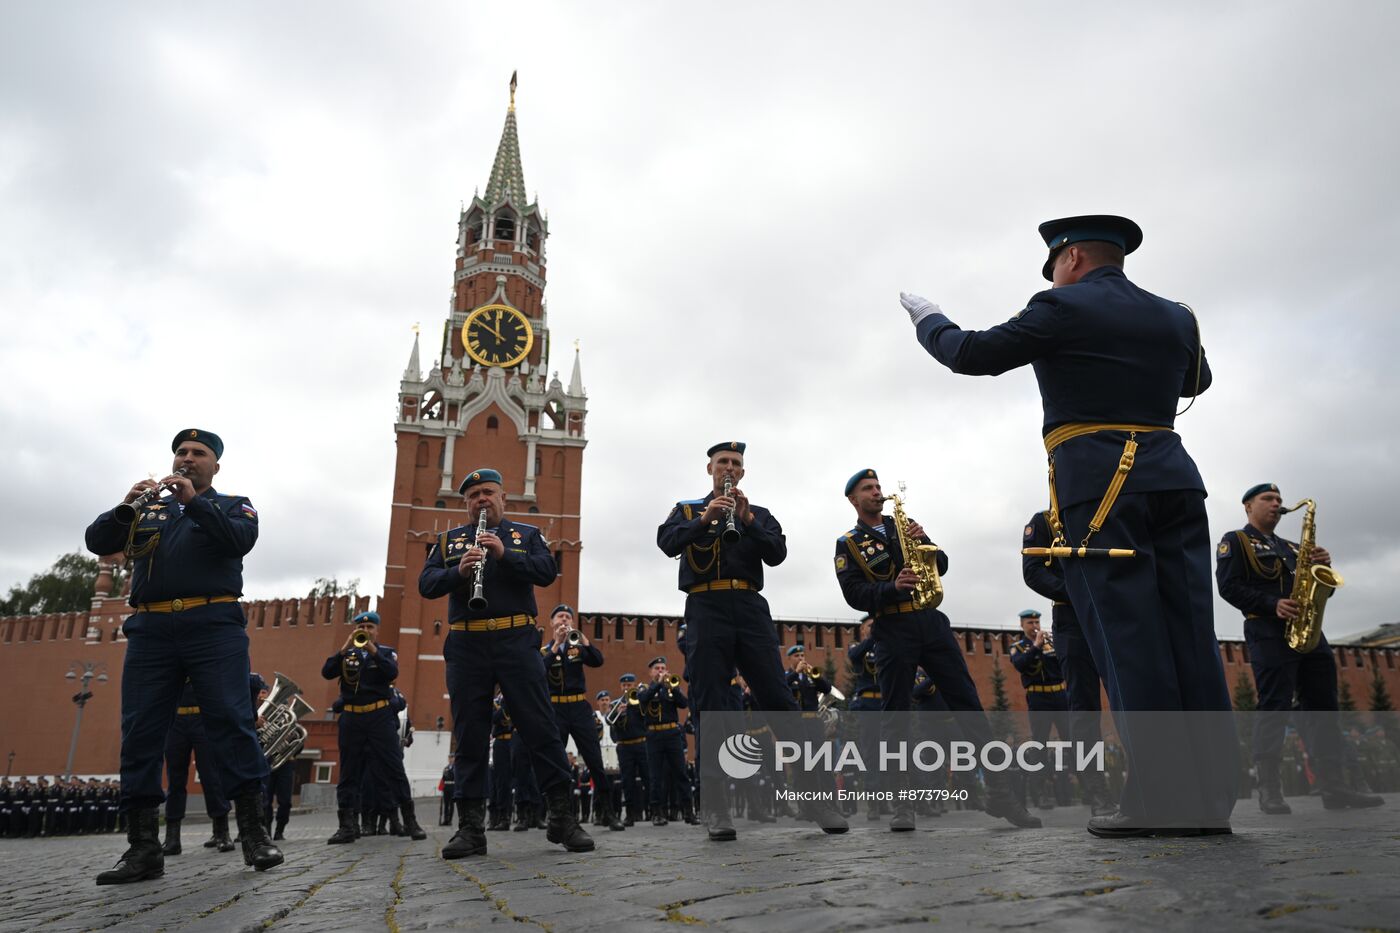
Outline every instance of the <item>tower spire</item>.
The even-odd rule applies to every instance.
[[[570,382],[567,393],[572,396],[583,396],[584,392],[581,374],[581,365],[580,358],[579,341],[574,340],[575,357]]]
[[[521,163],[514,101],[518,75],[513,72],[510,87],[510,102],[502,134],[484,198],[488,205],[494,206],[509,199],[519,207],[525,206],[526,191]]]

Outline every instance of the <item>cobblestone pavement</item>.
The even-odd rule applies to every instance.
[[[972,811],[921,819],[918,832],[895,836],[858,816],[846,837],[828,837],[798,822],[757,831],[740,819],[738,843],[709,844],[698,827],[640,825],[620,834],[594,828],[598,851],[573,857],[545,841],[543,831],[489,833],[490,856],[447,863],[436,857],[450,830],[431,824],[428,842],[375,836],[347,846],[327,846],[334,815],[320,811],[294,817],[284,849],[287,864],[261,875],[243,867],[239,853],[220,854],[199,847],[208,825],[187,822],[185,855],[169,859],[164,880],[98,889],[92,876],[115,862],[126,843],[115,836],[0,841],[0,931],[136,930],[151,931],[476,929],[506,922],[552,931],[622,929],[668,922],[767,933],[904,928],[1082,930],[1163,929],[1400,930],[1400,795],[1378,810],[1324,814],[1317,799],[1293,799],[1294,816],[1265,818],[1249,800],[1239,804],[1232,837],[1101,842],[1083,832],[1083,807],[1044,812],[1047,829],[1021,832]],[[423,801],[418,813],[436,815],[435,801]]]

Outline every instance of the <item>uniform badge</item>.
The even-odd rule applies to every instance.
[[[883,551],[885,548],[884,544],[877,542],[874,547],[879,551]]]
[[[837,555],[835,558],[835,567],[838,572],[844,570],[847,564],[847,561],[845,555]]]
[[[1033,527],[1030,525],[1026,525],[1024,531],[1024,537],[1029,538],[1033,536]]]
[[[168,513],[161,512],[158,517],[160,521],[166,521],[169,517]]]
[[[1229,555],[1230,551],[1230,546],[1228,540],[1222,540],[1218,547],[1217,551],[1218,557],[1225,557]]]
[[[874,556],[876,553],[875,547],[871,546],[866,548],[865,552],[867,556]]]

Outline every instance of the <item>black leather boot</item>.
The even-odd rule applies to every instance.
[[[512,830],[516,832],[528,831],[533,826],[534,822],[533,806],[525,803],[517,804],[517,809],[516,818]]]
[[[401,807],[403,818],[403,834],[415,841],[426,840],[427,836],[425,831],[417,821],[414,802],[410,799],[404,802]]]
[[[573,811],[570,790],[567,784],[557,784],[545,792],[548,812],[547,839],[551,842],[561,844],[570,852],[592,851],[596,845],[592,839],[580,825]]]
[[[285,839],[284,832],[288,820],[284,818],[276,820],[275,825],[275,830],[273,836],[273,841],[281,841]]]
[[[484,855],[488,852],[484,825],[486,806],[486,800],[482,798],[466,798],[458,801],[458,830],[441,851],[441,857],[447,861],[475,855]]]
[[[254,867],[256,871],[261,872],[284,862],[284,856],[272,842],[262,821],[263,804],[261,790],[255,789],[242,793],[235,801],[235,817],[240,835],[245,864]]]
[[[736,840],[737,834],[727,806],[710,811],[705,814],[705,822],[708,838],[712,841],[722,842]]]
[[[130,811],[127,815],[128,828],[127,835],[129,847],[113,869],[100,873],[95,881],[99,885],[123,884],[162,877],[164,873],[164,859],[159,834],[157,809],[153,807]]]
[[[1281,787],[1280,764],[1278,758],[1262,758],[1255,760],[1258,777],[1258,792],[1259,806],[1262,812],[1272,815],[1280,815],[1291,814],[1291,808],[1284,800]]]
[[[234,851],[235,846],[229,834],[228,814],[213,818],[213,834],[210,841],[217,850],[222,853]]]
[[[987,795],[984,810],[989,816],[1003,818],[1019,828],[1040,828],[1043,821],[1029,813],[1021,802],[1015,798],[1006,773],[988,771],[986,776],[987,782]]]
[[[611,831],[624,831],[625,827],[618,814],[613,808],[611,800],[600,800],[598,811],[598,815],[600,819],[600,825],[606,826]]]
[[[505,831],[510,829],[510,821],[508,811],[497,808],[491,808],[489,812],[489,816],[487,827],[487,831]]]
[[[360,814],[359,824],[360,828],[357,835],[366,837],[377,835],[374,816],[372,812],[363,810]]]
[[[400,820],[399,811],[390,811],[388,816],[389,826],[388,835],[399,837],[405,835],[404,827]]]
[[[346,844],[355,842],[357,837],[356,826],[356,812],[352,809],[341,808],[337,810],[339,826],[336,832],[326,840],[328,844]]]
[[[693,805],[690,801],[686,801],[682,806],[683,821],[689,825],[699,825],[699,821],[696,817],[695,811]]]
[[[1107,783],[1102,773],[1095,771],[1084,771],[1079,776],[1080,785],[1087,802],[1090,806],[1092,816],[1105,816],[1110,815],[1116,811],[1116,806],[1111,798]]]
[[[1334,761],[1319,761],[1318,766],[1318,783],[1324,808],[1330,810],[1350,808],[1369,808],[1384,805],[1384,799],[1379,796],[1361,793],[1346,786],[1342,779],[1340,766]]]
[[[211,837],[202,843],[202,847],[207,848],[215,848],[218,844],[218,830],[220,817],[211,817]],[[227,830],[227,816],[222,817],[225,833]]]
[[[165,841],[162,847],[162,855],[171,856],[182,854],[180,835],[180,828],[181,820],[167,820],[166,827]]]
[[[638,818],[637,808],[633,803],[629,802],[625,804],[625,817],[623,821],[624,828],[634,826]]]

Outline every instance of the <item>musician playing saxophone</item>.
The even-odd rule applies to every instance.
[[[494,686],[499,683],[515,729],[529,752],[534,774],[548,804],[548,840],[573,851],[592,851],[595,843],[579,825],[572,809],[571,776],[554,716],[541,655],[534,588],[554,583],[559,568],[538,528],[505,518],[506,497],[500,472],[484,468],[470,472],[458,488],[472,523],[443,532],[430,548],[419,578],[419,594],[426,599],[448,598],[449,628],[443,650],[456,747],[454,792],[459,806],[458,831],[440,853],[445,860],[486,854],[487,773]],[[478,564],[483,564],[484,609],[470,608]],[[486,530],[477,538],[476,531],[482,510],[486,510]]]
[[[1302,655],[1288,646],[1285,639],[1285,622],[1298,616],[1299,606],[1290,598],[1300,545],[1277,536],[1276,529],[1283,512],[1283,501],[1276,484],[1262,483],[1248,489],[1242,500],[1248,524],[1223,536],[1217,547],[1216,577],[1221,597],[1245,614],[1244,632],[1258,695],[1258,709],[1253,736],[1253,755],[1257,774],[1259,806],[1267,814],[1281,815],[1292,812],[1282,795],[1280,768],[1285,729],[1295,696],[1311,728],[1303,729],[1324,807],[1331,809],[1380,806],[1383,798],[1359,793],[1345,786],[1342,775],[1342,747],[1338,721],[1337,668],[1324,633],[1315,649]],[[1311,551],[1311,562],[1330,567],[1330,553],[1315,545]]]
[[[849,478],[844,491],[857,516],[856,526],[836,539],[835,572],[845,600],[853,609],[874,616],[871,630],[883,711],[910,711],[916,668],[922,666],[951,710],[957,713],[967,739],[980,747],[994,739],[960,647],[944,612],[932,607],[916,608],[912,596],[919,582],[917,572],[906,564],[893,518],[882,515],[885,498],[875,469],[862,469]],[[1020,827],[1038,828],[1042,824],[1013,797],[1005,772],[986,772],[989,793],[985,812]],[[913,804],[897,798],[890,826],[891,831],[909,831],[915,828]],[[912,520],[905,532],[911,541],[929,543],[922,526]],[[893,789],[884,782],[905,780],[900,772],[881,773],[881,789]],[[935,552],[939,575],[947,572],[948,560],[945,550]]]
[[[123,505],[139,505],[131,522],[124,524],[113,509],[103,513],[86,529],[86,547],[98,556],[125,552],[132,560],[130,605],[136,610],[123,624],[126,646],[122,677],[121,765],[122,809],[126,813],[129,847],[115,868],[98,876],[97,884],[120,884],[161,877],[165,866],[158,833],[157,808],[163,800],[161,777],[165,736],[177,714],[183,682],[190,679],[209,742],[219,750],[220,785],[234,805],[245,862],[262,871],[284,860],[262,826],[261,784],[268,768],[253,727],[254,716],[247,684],[249,662],[246,620],[238,601],[242,593],[242,562],[258,538],[257,512],[246,497],[220,494],[211,487],[225,444],[214,433],[193,427],[180,432],[172,441],[173,473],[159,484],[171,490],[169,498],[142,497],[156,482],[142,479],[127,491]]]

